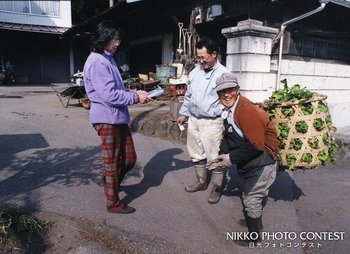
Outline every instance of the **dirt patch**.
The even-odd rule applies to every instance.
[[[0,251],[1,254],[9,253],[13,254],[28,253],[45,253],[56,254],[67,253],[71,254],[80,253],[99,253],[103,254],[114,253],[127,253],[125,254],[144,253],[131,243],[127,241],[127,234],[121,231],[117,231],[109,226],[105,225],[105,221],[101,221],[94,223],[86,219],[79,219],[63,216],[56,214],[44,213],[35,214],[35,217],[41,220],[50,222],[50,227],[46,233],[43,236],[35,235],[30,236],[30,241],[25,240],[26,236],[16,236],[20,238],[15,240],[13,244],[5,244]]]
[[[4,247],[0,246],[0,254],[35,254],[39,253],[60,254],[64,253],[69,254],[83,254],[87,253],[100,254],[155,254],[162,253],[175,254],[188,252],[163,239],[159,238],[155,236],[143,235],[133,232],[128,232],[124,230],[107,225],[105,220],[91,220],[83,218],[73,218],[57,214],[47,213],[37,213],[33,215],[40,220],[50,222],[51,226],[44,236],[32,236],[30,241],[24,241],[24,238],[19,239],[13,244],[8,244]]]
[[[186,144],[187,128],[183,131],[180,130],[176,122],[176,116],[173,114],[178,112],[177,108],[175,109],[176,104],[172,104],[171,100],[166,101],[153,101],[148,104],[138,104],[130,110],[131,119],[130,126],[132,132],[137,132],[147,136],[155,136],[177,142],[181,144]],[[187,124],[184,125],[187,127]]]

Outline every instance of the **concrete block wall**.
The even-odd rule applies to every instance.
[[[261,21],[249,19],[244,21],[238,22],[238,26],[223,29],[222,32],[227,39],[227,49],[226,66],[235,73],[241,88],[241,93],[254,101],[258,102],[262,101],[270,96],[273,89],[274,89],[275,75],[271,73],[270,66],[271,59],[272,37],[279,31],[276,29],[263,26]]]

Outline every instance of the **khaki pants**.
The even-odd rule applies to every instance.
[[[268,196],[269,188],[275,180],[276,176],[276,163],[271,165],[267,165],[263,170],[255,185],[252,188],[250,192],[246,195],[243,193],[242,195],[244,207],[247,214],[250,218],[257,218],[261,217],[262,213],[262,202],[264,198]]]
[[[221,142],[223,130],[223,119],[219,117],[214,119],[202,118],[197,118],[190,116],[188,120],[187,146],[190,156],[193,162],[197,162],[205,159],[209,162],[217,158],[219,151],[219,147]]]

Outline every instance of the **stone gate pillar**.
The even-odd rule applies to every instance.
[[[237,23],[237,27],[231,27],[222,29],[222,33],[227,39],[227,48],[226,67],[233,71],[236,75],[241,89],[242,94],[246,96],[254,102],[260,102],[269,97],[275,88],[277,72],[271,72],[271,58],[272,40],[279,30],[274,28],[263,26],[262,22],[257,20],[249,19]]]

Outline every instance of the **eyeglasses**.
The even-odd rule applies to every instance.
[[[201,57],[197,56],[195,58],[196,62],[206,62],[210,59],[208,58],[212,55],[207,55],[206,57],[200,56]]]
[[[119,39],[115,39],[113,40],[115,45],[115,46],[119,46],[121,44],[121,40]]]
[[[115,36],[117,35],[113,36],[112,41],[111,39],[112,42],[115,46],[119,46],[121,43],[121,38],[120,40],[119,36]]]

